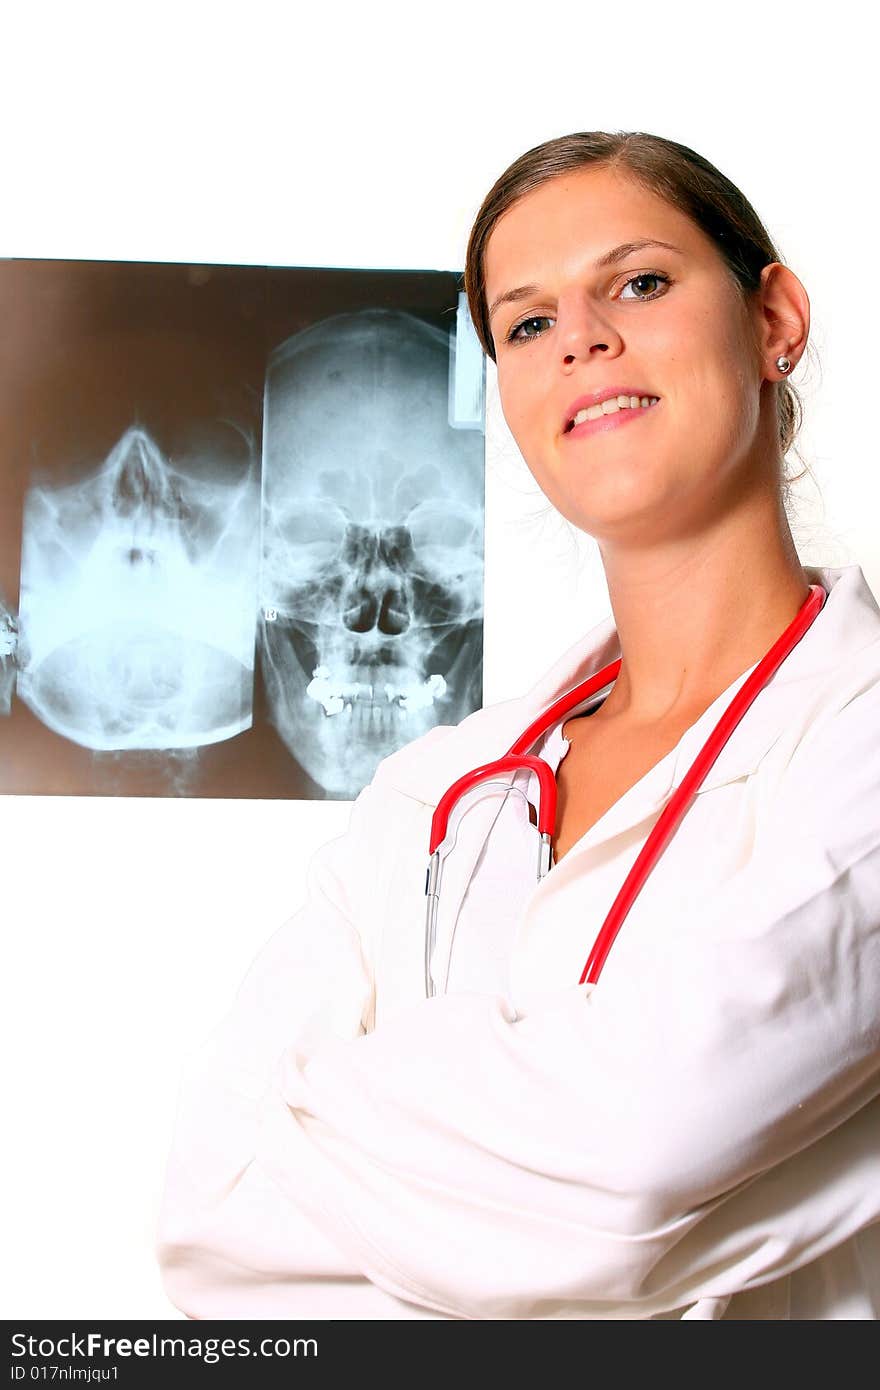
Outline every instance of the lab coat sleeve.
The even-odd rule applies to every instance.
[[[253,1158],[262,1104],[277,1059],[285,1048],[301,1060],[331,1040],[355,1039],[370,1023],[373,1007],[373,952],[362,904],[375,886],[376,792],[367,786],[354,802],[347,832],[318,849],[308,867],[305,904],[272,937],[251,966],[229,1015],[185,1065],[158,1224],[158,1258],[165,1290],[174,1304],[194,1318],[330,1316],[349,1280],[360,1280],[359,1271],[297,1204],[283,1196]]]
[[[383,1289],[455,1318],[641,1318],[758,1285],[801,1267],[880,1217],[880,758],[880,687],[845,708],[797,748],[767,810],[751,859],[718,899],[665,922],[625,970],[606,968],[599,985],[565,988],[521,1014],[501,997],[471,994],[421,1001],[367,1036],[330,1042],[306,1060],[287,1048],[264,1108],[256,1153],[264,1170]]]

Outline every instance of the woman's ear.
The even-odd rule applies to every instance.
[[[778,379],[775,363],[777,357],[784,354],[795,367],[805,349],[810,330],[810,304],[806,290],[796,275],[787,267],[778,262],[772,262],[761,270],[759,345],[766,370],[771,379]]]

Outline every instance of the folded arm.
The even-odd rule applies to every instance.
[[[358,1038],[370,1024],[374,1004],[373,943],[363,937],[364,914],[352,897],[370,891],[375,877],[376,808],[371,787],[356,798],[346,834],[322,846],[309,862],[306,903],[269,939],[246,976],[229,1015],[188,1062],[181,1086],[158,1226],[158,1257],[166,1293],[180,1309],[195,1318],[296,1316],[339,1317],[339,1307],[356,1308],[362,1317],[406,1317],[412,1312],[366,1280],[349,1255],[338,1248],[295,1199],[283,1195],[255,1157],[262,1108],[280,1053],[303,1059],[334,1041]]]

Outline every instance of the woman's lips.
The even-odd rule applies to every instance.
[[[616,429],[640,418],[650,416],[659,408],[662,401],[658,400],[655,404],[647,407],[623,408],[591,421],[585,421],[563,435],[566,440],[582,438],[591,434],[600,433]]]

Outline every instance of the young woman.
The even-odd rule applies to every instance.
[[[581,133],[547,142],[518,158],[485,197],[469,241],[465,280],[473,322],[497,369],[502,410],[526,462],[554,507],[599,544],[614,616],[577,642],[529,693],[434,730],[385,760],[353,806],[349,830],[312,860],[306,904],[262,950],[228,1018],[190,1067],[183,1089],[159,1232],[162,1272],[170,1299],[191,1317],[462,1318],[876,1318],[880,1296],[880,611],[859,567],[802,567],[786,521],[784,457],[795,436],[798,401],[787,379],[808,343],[809,299],[741,192],[694,150],[648,134]],[[424,958],[425,858],[437,803],[459,776],[504,754],[554,702],[595,674],[600,684],[538,735],[529,751],[557,773],[559,800],[547,874],[535,883],[536,829],[524,796],[467,789],[452,819],[433,950]],[[651,833],[737,695],[752,692],[630,908],[597,979],[582,968],[590,946]],[[756,692],[747,683],[786,633],[788,652]],[[537,801],[535,770],[507,770],[507,783]]]

